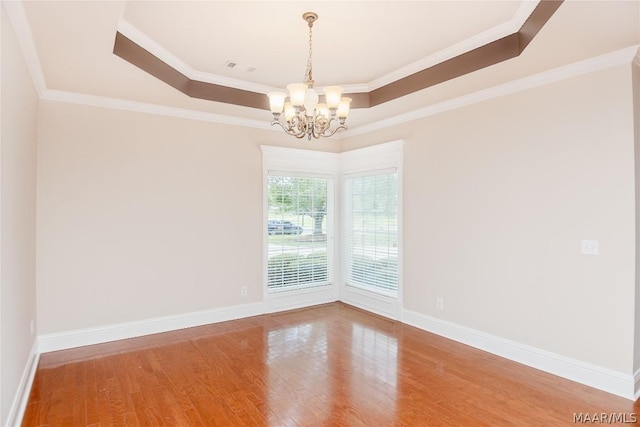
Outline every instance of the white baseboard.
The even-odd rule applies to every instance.
[[[17,390],[6,420],[2,425],[7,426],[17,426],[21,425],[26,408],[39,361],[40,354],[38,351],[38,339],[35,339],[31,349],[27,363],[24,370]]]
[[[265,312],[272,313],[291,310],[323,304],[334,302],[338,300],[336,285],[327,285],[323,286],[313,287],[281,292],[265,293]]]
[[[399,320],[400,304],[399,299],[385,296],[350,286],[345,286],[342,293],[341,301],[356,307],[393,320]]]
[[[631,375],[626,375],[622,373],[587,363],[499,337],[409,310],[405,309],[403,313],[403,322],[427,331],[482,350],[531,367],[631,400],[635,400],[638,381]],[[636,379],[640,379],[639,374],[636,374]]]
[[[632,400],[640,398],[640,370],[634,375],[628,375],[499,337],[409,310],[403,309],[402,314],[402,321],[407,324],[531,367]],[[45,335],[41,335],[35,344],[8,419],[7,425],[18,425],[24,412],[40,353],[60,350],[142,336],[253,316],[293,308],[288,303],[273,307],[261,302],[256,303],[169,316],[145,320]],[[375,307],[363,306],[361,308],[375,312]],[[354,304],[347,299],[345,303]]]
[[[264,303],[255,303],[201,311],[137,321],[84,329],[41,335],[39,339],[39,353],[43,353],[137,337],[158,333],[176,330],[259,315],[264,313]]]

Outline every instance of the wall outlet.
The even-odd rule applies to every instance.
[[[581,243],[581,252],[582,254],[591,255],[599,255],[599,241],[597,240],[582,240]]]
[[[242,296],[246,296],[248,292],[247,290],[247,286],[242,286],[241,289],[241,294]]]
[[[35,324],[34,320],[31,320],[30,325],[30,331],[31,335],[33,335],[35,330]]]
[[[436,308],[439,310],[444,310],[444,300],[442,297],[438,297],[436,300]]]

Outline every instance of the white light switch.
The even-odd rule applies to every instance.
[[[599,241],[597,240],[582,240],[581,243],[581,252],[582,254],[591,255],[599,255]]]

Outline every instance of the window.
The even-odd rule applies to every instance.
[[[398,175],[394,169],[375,173],[345,176],[344,185],[345,256],[346,265],[345,278],[346,284],[394,297],[398,296]]]
[[[263,241],[264,303],[267,311],[273,312],[298,308],[340,300],[391,318],[400,316],[402,305],[402,236],[401,213],[403,140],[337,153],[263,145]],[[340,215],[334,215],[336,202],[340,204]],[[340,230],[336,241],[333,236],[336,229]]]
[[[267,221],[266,230],[268,234],[267,287],[269,292],[323,285],[331,283],[333,256],[331,249],[329,228],[332,196],[332,180],[326,178],[295,176],[288,174],[280,175],[271,172],[268,177],[267,192]]]

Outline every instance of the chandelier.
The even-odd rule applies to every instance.
[[[267,93],[270,103],[270,108],[274,119],[271,123],[272,126],[277,124],[288,134],[300,139],[306,136],[308,139],[333,136],[337,131],[347,129],[345,124],[350,108],[351,98],[342,97],[343,88],[339,86],[328,86],[323,88],[325,103],[319,103],[319,94],[313,89],[314,82],[312,74],[312,31],[313,23],[319,18],[315,12],[308,12],[303,15],[303,19],[308,23],[309,31],[309,55],[306,68],[304,83],[294,83],[287,86],[289,93],[287,99],[287,94],[283,92],[271,92]],[[279,120],[284,110],[284,122]],[[340,124],[332,129],[331,125],[336,122]]]

